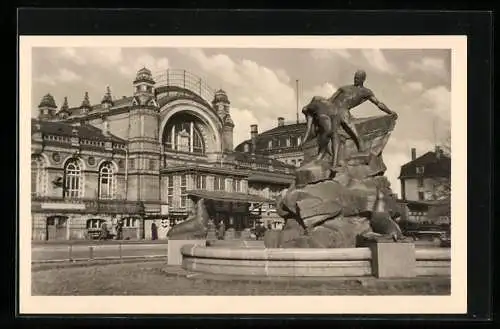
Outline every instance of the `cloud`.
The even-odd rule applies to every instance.
[[[166,70],[169,68],[169,60],[165,57],[157,58],[147,54],[142,55],[137,57],[133,60],[128,62],[123,62],[119,67],[119,72],[124,75],[130,78],[134,77],[138,70],[144,67],[148,68],[154,75]]]
[[[442,76],[446,74],[447,69],[446,71],[445,62],[443,58],[424,57],[417,61],[409,61],[409,67],[410,69],[438,75]]]
[[[332,84],[327,82],[321,85],[315,86],[305,91],[302,98],[304,102],[308,102],[315,96],[329,97],[338,89]]]
[[[439,86],[434,88],[426,90],[421,96],[422,104],[425,110],[440,118],[446,122],[449,122],[451,118],[451,94],[449,90],[444,86]]]
[[[207,55],[203,50],[197,49],[181,49],[180,52],[195,61],[205,73],[219,80],[222,86],[226,91],[230,100],[235,108],[247,109],[251,111],[259,121],[276,117],[288,113],[295,113],[295,94],[294,89],[290,83],[291,79],[283,70],[277,72],[254,61],[244,59],[236,61],[224,54]]]
[[[346,59],[347,59],[351,58],[351,54],[348,50],[342,49],[314,49],[310,51],[310,56],[311,54],[312,58],[317,60],[330,59],[336,56]]]
[[[48,85],[54,86],[58,83],[69,83],[78,81],[82,80],[82,77],[70,70],[65,68],[60,68],[56,75],[52,76],[45,74],[37,78],[34,80]]]
[[[405,91],[414,92],[421,92],[424,88],[423,83],[418,81],[410,81],[412,82],[407,82],[403,84],[403,88]]]
[[[56,48],[53,56],[56,58],[65,60],[81,66],[94,64],[106,68],[114,69],[114,65],[121,63],[124,59],[122,49],[117,47],[88,47],[84,48]]]
[[[370,65],[375,69],[382,73],[394,74],[396,71],[394,65],[388,62],[382,50],[378,49],[365,49],[361,51],[363,56]]]

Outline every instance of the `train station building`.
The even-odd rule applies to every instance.
[[[113,96],[110,87],[105,90],[96,104],[84,90],[76,108],[69,105],[67,97],[59,105],[50,93],[45,95],[38,105],[38,118],[32,119],[31,150],[31,180],[32,240],[57,240],[90,239],[97,235],[103,224],[112,232],[119,222],[123,239],[164,239],[169,228],[188,217],[196,199],[202,197],[216,201],[218,212],[214,221],[239,231],[252,227],[257,220],[267,225],[276,222],[268,210],[273,209],[275,197],[293,181],[295,165],[272,156],[233,146],[233,131],[235,124],[231,117],[231,105],[228,95],[222,90],[213,90],[206,82],[190,72],[170,69],[154,77],[148,68],[141,68],[131,80],[131,96],[118,98]]]

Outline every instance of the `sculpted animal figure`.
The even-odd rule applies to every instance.
[[[173,239],[177,240],[182,239],[203,239],[206,237],[208,229],[209,216],[205,202],[205,199],[200,198],[197,202],[195,208],[194,213],[189,216],[185,221],[173,227],[168,231],[167,236],[169,239]]]
[[[340,144],[339,137],[339,129],[342,128],[353,140],[359,152],[364,152],[364,147],[362,141],[353,122],[350,110],[368,101],[374,104],[382,111],[397,118],[397,114],[377,99],[372,91],[364,86],[366,78],[366,72],[359,70],[354,74],[354,84],[341,87],[328,99],[317,96],[313,97],[310,103],[303,108],[302,112],[305,116],[307,120],[307,125],[306,132],[303,138],[303,144],[310,140],[315,131],[317,135],[319,150],[316,159],[321,160],[325,157],[327,153],[331,154],[333,158],[333,167],[339,165],[338,153]],[[331,141],[331,149],[328,148]]]

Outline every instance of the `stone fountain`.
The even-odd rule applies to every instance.
[[[450,249],[431,251],[417,251],[412,242],[404,237],[396,221],[403,211],[398,204],[385,174],[386,166],[383,160],[383,152],[397,121],[397,115],[374,97],[372,92],[363,86],[364,72],[357,71],[354,85],[342,87],[329,99],[317,96],[302,110],[307,120],[307,131],[303,141],[305,162],[296,172],[295,182],[281,194],[277,201],[277,213],[286,220],[282,231],[267,231],[264,241],[265,248],[213,248],[205,244],[209,218],[203,200],[199,200],[194,214],[188,220],[169,231],[169,250],[171,241],[181,240],[184,244],[172,243],[174,253],[182,253],[182,266],[187,270],[226,274],[275,276],[348,276],[413,277],[419,275],[449,275]],[[350,116],[349,109],[367,100],[379,107],[386,115],[355,119]]]

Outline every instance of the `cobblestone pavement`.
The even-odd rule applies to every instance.
[[[229,276],[213,276],[194,273],[188,273],[177,267],[169,267],[163,262],[143,262],[139,263],[101,265],[93,266],[72,266],[67,268],[39,269],[32,272],[32,295],[39,295],[188,295],[322,295],[446,295],[450,293],[450,280],[445,278],[437,279],[395,280],[369,280],[361,279],[337,280],[320,279],[316,280],[306,279],[296,280],[292,279],[246,278],[237,279]]]

